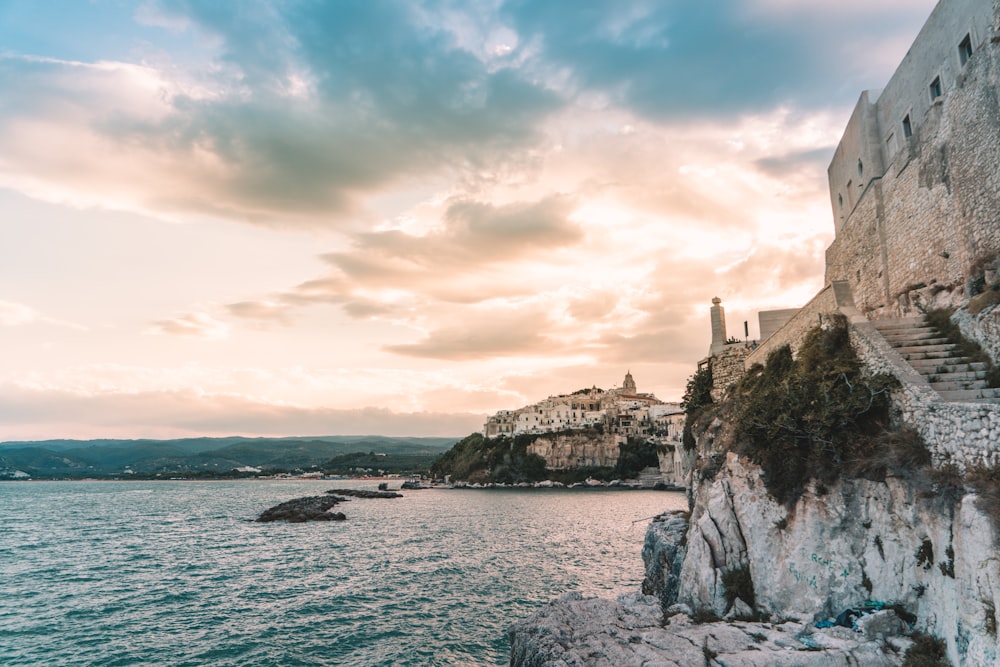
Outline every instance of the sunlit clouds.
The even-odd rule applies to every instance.
[[[0,277],[0,335],[8,352],[0,366],[0,438],[355,433],[462,436],[492,412],[586,386],[611,387],[631,369],[641,389],[674,401],[709,344],[708,309],[712,296],[722,297],[733,335],[756,334],[756,310],[802,305],[822,286],[823,254],[834,233],[824,171],[860,90],[882,86],[934,4],[931,0],[870,6],[855,2],[594,2],[570,12],[559,0],[483,0],[479,2],[252,2],[239,6],[178,0],[119,2],[99,0],[55,13],[46,2],[14,1],[0,11]]]

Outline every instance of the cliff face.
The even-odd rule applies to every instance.
[[[574,433],[538,437],[528,447],[528,452],[539,455],[544,459],[548,468],[555,470],[562,470],[583,467],[613,467],[617,462],[619,454],[619,437],[611,433],[606,434]]]
[[[972,494],[954,500],[904,480],[890,478],[885,482],[841,481],[822,495],[807,492],[790,511],[775,502],[764,490],[758,468],[730,453],[713,480],[702,482],[693,492],[693,507],[678,576],[671,580],[671,569],[647,560],[647,591],[677,589],[676,599],[661,595],[661,604],[682,603],[695,610],[710,610],[721,616],[730,611],[723,583],[724,573],[744,570],[751,578],[757,611],[777,617],[813,621],[834,617],[869,600],[899,605],[916,616],[915,628],[945,639],[952,663],[986,665],[997,662],[996,607],[1000,600],[1000,562],[990,521],[977,507]],[[677,541],[655,527],[649,552],[668,549]]]

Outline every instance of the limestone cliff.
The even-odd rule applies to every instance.
[[[903,479],[890,478],[883,482],[844,480],[818,496],[813,488],[788,510],[765,492],[758,468],[729,453],[712,479],[704,480],[690,492],[693,508],[689,518],[679,514],[662,516],[649,527],[643,552],[647,573],[642,596],[632,595],[613,601],[567,596],[511,629],[513,665],[900,665],[911,642],[904,636],[914,629],[944,638],[951,665],[999,665],[995,610],[1000,596],[1000,565],[992,525],[970,493],[957,498],[931,492]],[[885,610],[864,618],[857,631],[842,627],[819,628],[841,612],[876,600],[899,611]],[[726,593],[733,573],[753,590],[748,602]],[[718,615],[729,622],[695,623]]]
[[[988,665],[997,664],[996,607],[1000,597],[1000,561],[991,522],[977,507],[975,495],[964,494],[957,498],[890,477],[884,482],[845,479],[818,496],[813,488],[788,511],[765,493],[758,468],[730,453],[713,480],[701,483],[693,492],[693,508],[678,580],[663,586],[677,588],[676,602],[722,615],[730,610],[722,581],[725,572],[745,568],[751,580],[758,614],[818,622],[869,600],[895,603],[916,616],[915,628],[945,639],[953,664]],[[653,580],[648,586],[655,589],[657,579],[671,581],[647,562]]]
[[[537,437],[527,448],[528,452],[543,457],[549,469],[560,470],[584,467],[613,467],[617,463],[619,455],[619,445],[624,439],[613,433],[593,432],[580,432],[576,433],[555,433]]]

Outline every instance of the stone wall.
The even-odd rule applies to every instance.
[[[768,354],[786,344],[790,346],[794,354],[798,349],[809,331],[822,323],[822,317],[827,314],[836,313],[841,305],[847,306],[852,304],[850,290],[846,284],[829,284],[819,293],[782,327],[766,340],[762,341],[745,359],[745,367],[748,368],[755,363],[765,364]]]
[[[729,387],[740,379],[745,373],[745,360],[751,350],[742,343],[728,345],[720,352],[711,358],[711,363],[713,386],[711,393],[713,400],[719,401]]]
[[[1000,99],[1000,44],[994,41],[987,21],[979,15],[993,10],[985,0],[965,0],[938,5],[968,10],[968,22],[983,22],[973,55],[962,67],[950,62],[926,73],[928,82],[935,72],[952,72],[945,80],[944,95],[928,106],[925,115],[912,117],[913,135],[902,139],[898,128],[876,127],[883,144],[891,133],[899,147],[894,151],[885,147],[885,171],[864,188],[859,200],[837,229],[837,237],[826,253],[826,281],[845,280],[852,285],[857,306],[864,313],[875,316],[905,313],[912,309],[907,294],[915,289],[930,288],[967,294],[966,282],[982,273],[983,263],[1000,255],[1000,209],[997,202],[1000,185]],[[837,200],[847,168],[859,159],[840,154],[831,166],[831,195],[834,199],[835,216],[840,217]],[[949,57],[957,58],[955,46],[968,29],[962,19],[947,15]],[[913,94],[927,95],[921,73],[908,71],[898,86],[916,87]],[[905,113],[897,99],[903,93],[888,91],[875,104],[901,108],[894,116]],[[917,50],[925,36],[923,32],[912,50]],[[884,112],[879,124],[890,123]]]

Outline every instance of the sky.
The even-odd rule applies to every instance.
[[[710,344],[709,310],[713,296],[723,299],[730,335],[757,334],[757,310],[803,306],[823,285],[823,253],[834,237],[825,170],[860,91],[884,85],[934,6],[932,0],[577,0],[244,0],[0,0],[0,440],[266,435],[368,434],[461,436],[482,427],[486,415],[585,387],[612,388],[631,370],[640,391],[676,401]]]

